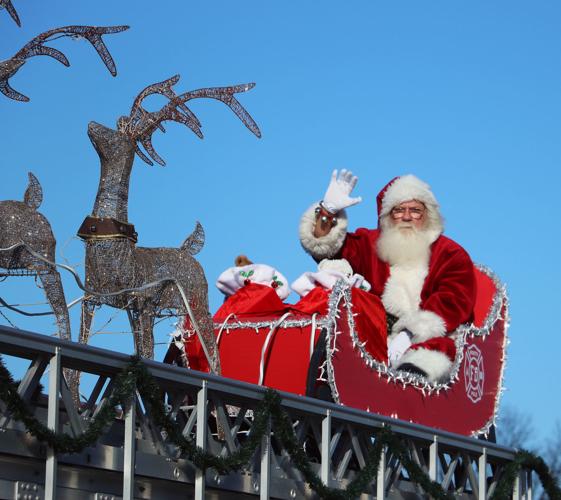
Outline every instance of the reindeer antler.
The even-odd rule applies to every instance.
[[[165,162],[156,152],[152,144],[152,135],[157,128],[165,132],[165,130],[161,124],[165,121],[174,121],[188,126],[202,140],[201,124],[195,114],[185,105],[187,101],[198,98],[211,98],[219,100],[225,104],[233,111],[249,130],[257,136],[262,137],[258,126],[250,115],[234,96],[234,94],[248,91],[256,85],[251,83],[227,87],[205,88],[178,95],[171,89],[179,80],[179,74],[166,80],[146,87],[137,97],[134,102],[129,116],[118,118],[118,130],[127,135],[135,142],[135,150],[139,157],[150,165],[154,165],[150,158],[164,167]],[[157,112],[148,112],[141,105],[144,98],[156,93],[166,96],[171,101]],[[143,146],[148,155],[144,154],[138,144]]]
[[[127,30],[129,26],[112,26],[106,27],[84,26],[66,26],[42,33],[30,41],[11,58],[0,63],[0,92],[12,99],[27,102],[29,98],[10,87],[8,81],[30,57],[41,55],[49,56],[66,66],[70,65],[69,61],[61,51],[44,45],[46,43],[64,37],[83,38],[90,42],[110,72],[113,76],[117,75],[115,64],[107,48],[102,39],[102,35],[117,33]]]
[[[148,112],[143,109],[141,105],[143,100],[148,96],[157,93],[165,96],[172,100],[178,97],[172,87],[178,82],[180,77],[178,74],[164,81],[147,86],[136,98],[131,109],[130,117],[136,122],[140,121]],[[193,123],[196,126],[194,131],[197,135],[201,134],[199,129],[201,125],[199,121],[196,117],[185,105],[181,103],[178,106]],[[165,132],[160,123],[159,128]]]
[[[0,0],[0,8],[5,8],[6,10],[19,27],[21,27],[21,23],[18,15],[17,12],[13,6],[11,0]]]

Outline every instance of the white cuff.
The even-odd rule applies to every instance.
[[[326,236],[316,238],[313,233],[316,223],[316,216],[315,209],[319,206],[316,202],[304,213],[300,221],[299,232],[300,240],[303,247],[313,258],[319,261],[325,258],[331,258],[337,254],[343,245],[347,233],[348,221],[346,211],[342,209],[337,215],[337,223]]]
[[[419,343],[435,337],[443,337],[446,333],[446,325],[444,319],[431,311],[423,310],[418,310],[407,314],[399,319],[392,327],[392,333],[396,333],[406,329],[413,333],[412,343]]]
[[[403,363],[411,363],[425,372],[429,381],[433,382],[442,381],[449,377],[453,363],[443,352],[422,348],[416,349],[408,349],[399,360],[396,366],[397,370]]]

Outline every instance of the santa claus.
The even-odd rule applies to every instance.
[[[454,341],[449,335],[461,324],[472,320],[476,293],[476,285],[473,264],[467,252],[459,245],[443,235],[443,223],[438,204],[429,186],[413,175],[397,176],[377,196],[378,229],[361,228],[352,233],[347,232],[348,221],[345,209],[360,202],[360,197],[354,198],[350,196],[358,177],[343,169],[338,176],[335,170],[323,200],[311,206],[303,215],[300,226],[300,237],[303,247],[317,261],[327,258],[346,258],[355,272],[363,276],[372,286],[371,292],[380,297],[386,310],[391,326],[388,339],[389,350],[397,337],[406,337],[409,346],[401,356],[390,353],[395,368],[420,374],[431,381],[442,381],[449,375],[456,353]]]

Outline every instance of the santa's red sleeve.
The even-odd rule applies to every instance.
[[[345,258],[350,264],[354,272],[364,276],[370,283],[374,269],[373,255],[375,252],[376,244],[375,244],[377,231],[371,230],[364,228],[358,228],[355,232],[347,233],[346,238],[340,252],[337,256],[339,258]]]
[[[435,265],[429,271],[421,298],[420,309],[432,312],[444,320],[446,332],[453,332],[460,324],[472,321],[477,289],[473,263],[465,250],[450,240],[446,239],[445,243],[435,256]]]
[[[422,342],[432,338],[444,336],[452,332],[461,324],[472,320],[476,294],[476,283],[473,264],[467,252],[459,245],[442,235],[433,246],[429,266],[428,274],[425,280],[421,294],[419,309],[403,316],[394,324],[393,331],[397,332],[406,329],[412,333],[414,342]]]

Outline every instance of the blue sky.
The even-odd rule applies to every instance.
[[[365,201],[350,210],[350,227],[375,226],[375,195],[393,176],[412,172],[431,184],[447,221],[446,233],[464,246],[476,262],[490,266],[508,286],[511,303],[510,343],[503,402],[531,414],[543,435],[561,418],[561,400],[557,386],[561,328],[556,314],[561,305],[559,255],[559,197],[561,154],[561,5],[557,2],[485,1],[237,2],[108,2],[13,0],[22,22],[22,29],[0,10],[0,59],[7,59],[35,35],[52,28],[71,24],[130,25],[130,31],[104,37],[118,67],[118,76],[112,79],[89,44],[64,38],[51,44],[68,55],[70,69],[44,57],[31,58],[10,83],[32,99],[28,104],[19,103],[0,96],[0,199],[21,199],[27,183],[27,171],[34,171],[43,186],[44,200],[40,210],[49,218],[58,241],[58,261],[73,264],[83,276],[83,243],[73,238],[84,217],[91,212],[98,182],[98,159],[85,132],[90,120],[114,127],[117,117],[128,112],[136,94],[147,85],[180,73],[177,91],[255,81],[257,87],[239,98],[260,126],[264,137],[257,140],[220,102],[200,101],[191,106],[202,122],[205,139],[201,141],[185,128],[171,123],[166,134],[156,133],[153,142],[167,167],[148,167],[137,158],[131,180],[129,218],[136,226],[142,246],[178,246],[199,219],[207,232],[206,244],[200,255],[210,286],[211,310],[216,310],[222,298],[212,283],[240,252],[274,266],[291,280],[315,266],[299,245],[297,230],[300,213],[323,194],[332,168],[349,168],[360,177],[356,192]],[[13,303],[43,300],[31,280],[3,282],[0,295]],[[130,352],[133,342],[124,334],[98,334],[93,344]],[[52,333],[51,320],[28,320],[9,314],[10,319],[21,328]],[[98,328],[120,331],[127,327],[120,316],[102,328],[115,311],[106,311],[95,321]],[[68,301],[80,295],[69,276],[63,276]],[[161,358],[170,322],[160,325],[157,336]],[[76,337],[80,318],[73,314],[73,333]],[[164,102],[156,98],[147,105],[153,109]]]

